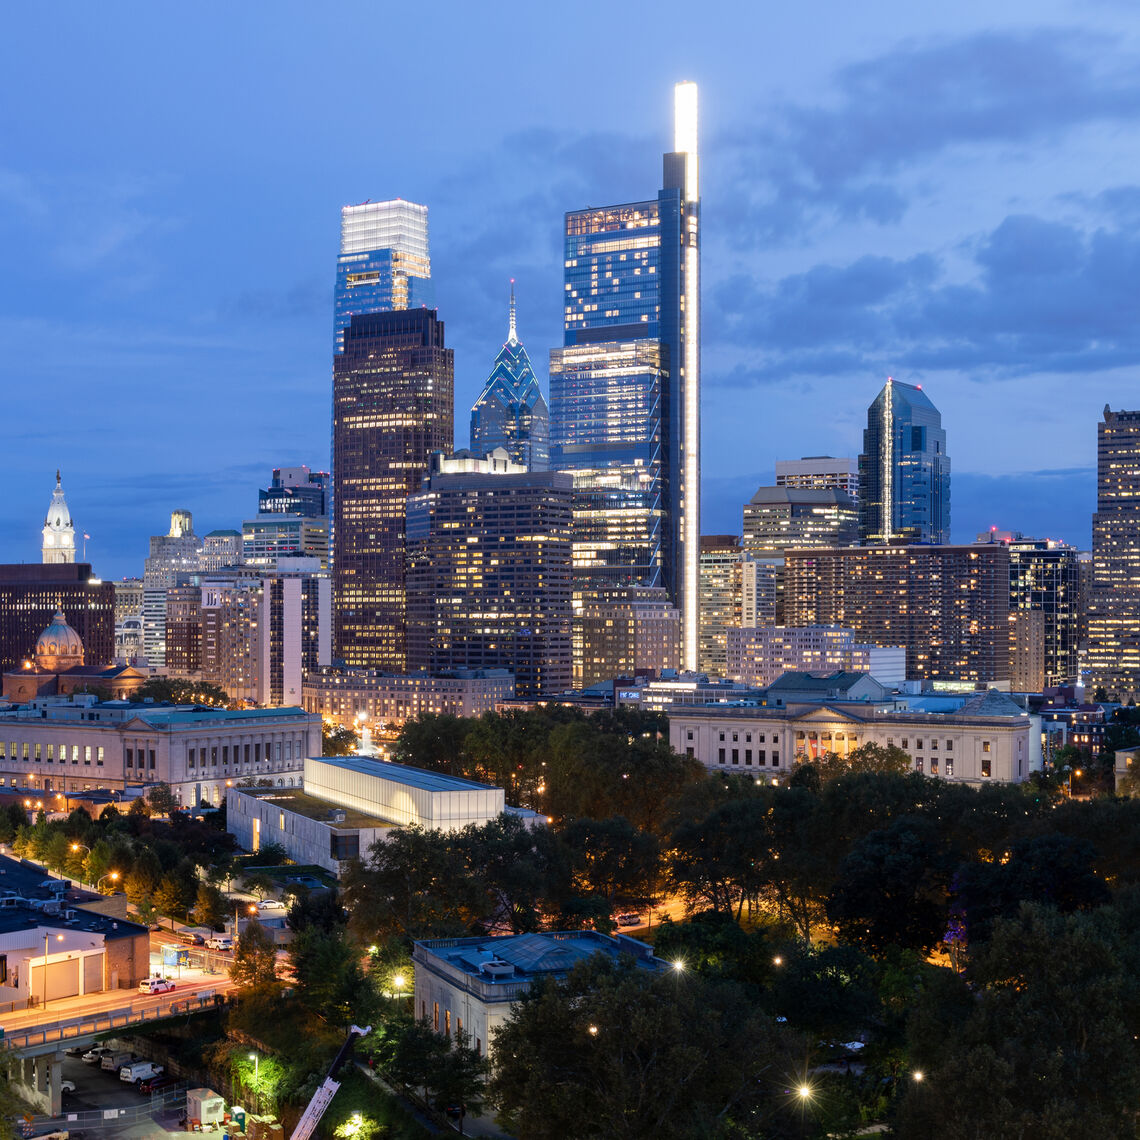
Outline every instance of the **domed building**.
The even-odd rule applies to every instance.
[[[62,488],[60,472],[57,468],[57,482],[43,527],[42,562],[46,564],[74,563],[76,551],[75,530]]]
[[[3,675],[3,697],[19,704],[43,696],[66,695],[82,691],[103,693],[114,699],[129,699],[147,679],[147,674],[128,666],[86,667],[84,660],[84,646],[79,634],[67,621],[63,610],[59,609],[37,640],[33,656],[25,660],[20,668]]]

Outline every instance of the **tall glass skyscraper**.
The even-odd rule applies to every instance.
[[[470,448],[480,458],[500,447],[506,450],[512,462],[533,471],[547,470],[549,466],[549,412],[527,353],[517,336],[514,284],[512,279],[511,289],[508,338],[498,355],[481,394],[472,408],[470,428]]]
[[[940,413],[920,387],[900,383],[889,378],[869,409],[859,466],[859,490],[860,541],[865,544],[914,543],[944,544],[950,542],[950,461],[946,451],[946,433],[942,426]]]
[[[567,213],[565,220],[564,347],[551,352],[551,465],[580,473],[575,486],[582,495],[591,487],[587,472],[617,472],[628,496],[627,509],[644,511],[645,545],[632,560],[615,554],[615,575],[632,574],[645,585],[663,584],[682,615],[682,665],[695,670],[698,664],[700,495],[699,426],[700,374],[699,209],[696,84],[682,83],[675,87],[675,149],[664,156],[663,186],[655,199]],[[580,509],[575,507],[575,528],[578,533]]]
[[[368,202],[342,208],[340,255],[338,259],[334,301],[334,352],[342,349],[344,331],[354,315],[435,306],[429,252],[427,207],[400,199],[383,202]]]

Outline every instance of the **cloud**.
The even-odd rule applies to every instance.
[[[1096,488],[1096,469],[1089,467],[1033,470],[999,476],[970,472],[955,472],[952,481],[951,515],[954,541],[967,542],[992,526],[1019,531],[1030,537],[1062,540],[1080,548],[1088,549],[1090,539],[1090,518],[1095,506]]]

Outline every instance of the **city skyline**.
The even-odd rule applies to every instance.
[[[1094,427],[1102,405],[1133,406],[1125,371],[1136,359],[1126,304],[1134,187],[1126,163],[1137,84],[1128,76],[1137,22],[1124,11],[1049,4],[985,14],[980,4],[941,16],[892,6],[857,27],[837,14],[835,39],[813,37],[806,18],[784,13],[763,43],[727,43],[710,28],[638,65],[617,91],[586,91],[575,103],[548,73],[556,40],[540,13],[502,15],[536,50],[521,65],[528,101],[465,85],[479,52],[504,24],[478,32],[455,15],[440,47],[456,75],[427,97],[423,119],[399,100],[375,113],[377,154],[348,153],[346,125],[318,141],[311,130],[330,105],[303,68],[295,94],[259,59],[251,67],[267,83],[219,125],[253,21],[237,14],[220,45],[193,25],[145,107],[123,83],[45,90],[25,61],[6,52],[5,82],[25,95],[6,123],[12,144],[0,177],[7,259],[0,338],[14,438],[12,489],[0,511],[10,559],[35,561],[50,475],[61,466],[71,508],[91,538],[86,556],[106,578],[140,571],[147,540],[177,506],[194,511],[203,532],[240,521],[266,466],[327,463],[327,352],[337,208],[366,199],[422,201],[431,210],[432,283],[456,353],[456,406],[470,407],[502,341],[502,292],[513,275],[528,299],[527,344],[546,394],[545,350],[560,344],[559,231],[563,213],[597,201],[638,201],[669,137],[669,87],[685,77],[701,85],[705,264],[703,532],[739,532],[741,506],[780,460],[811,454],[858,455],[862,414],[888,374],[929,390],[954,446],[954,542],[995,524],[1089,548],[1095,485]],[[163,30],[158,14],[128,30],[125,14],[96,25],[79,8],[57,49],[74,85],[92,78],[89,43],[100,43],[109,66],[136,57],[144,78],[155,65],[139,47]],[[269,40],[287,42],[311,68],[333,57],[332,27],[298,35],[310,23],[287,5]],[[198,50],[222,76],[219,92],[185,105],[182,92],[203,89]],[[11,43],[36,36],[37,14],[20,13]],[[919,105],[899,108],[922,78],[930,95]],[[248,120],[273,108],[262,137],[252,137]],[[486,170],[482,150],[519,160]],[[53,393],[50,424],[39,409],[41,392]],[[178,447],[154,428],[177,422]],[[965,111],[956,99],[968,86],[977,102]],[[192,170],[224,171],[207,187]],[[430,118],[437,138],[415,135]]]

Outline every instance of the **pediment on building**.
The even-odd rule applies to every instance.
[[[865,723],[864,718],[848,710],[825,703],[794,717],[797,725],[823,724],[832,725],[839,723],[858,725]]]

